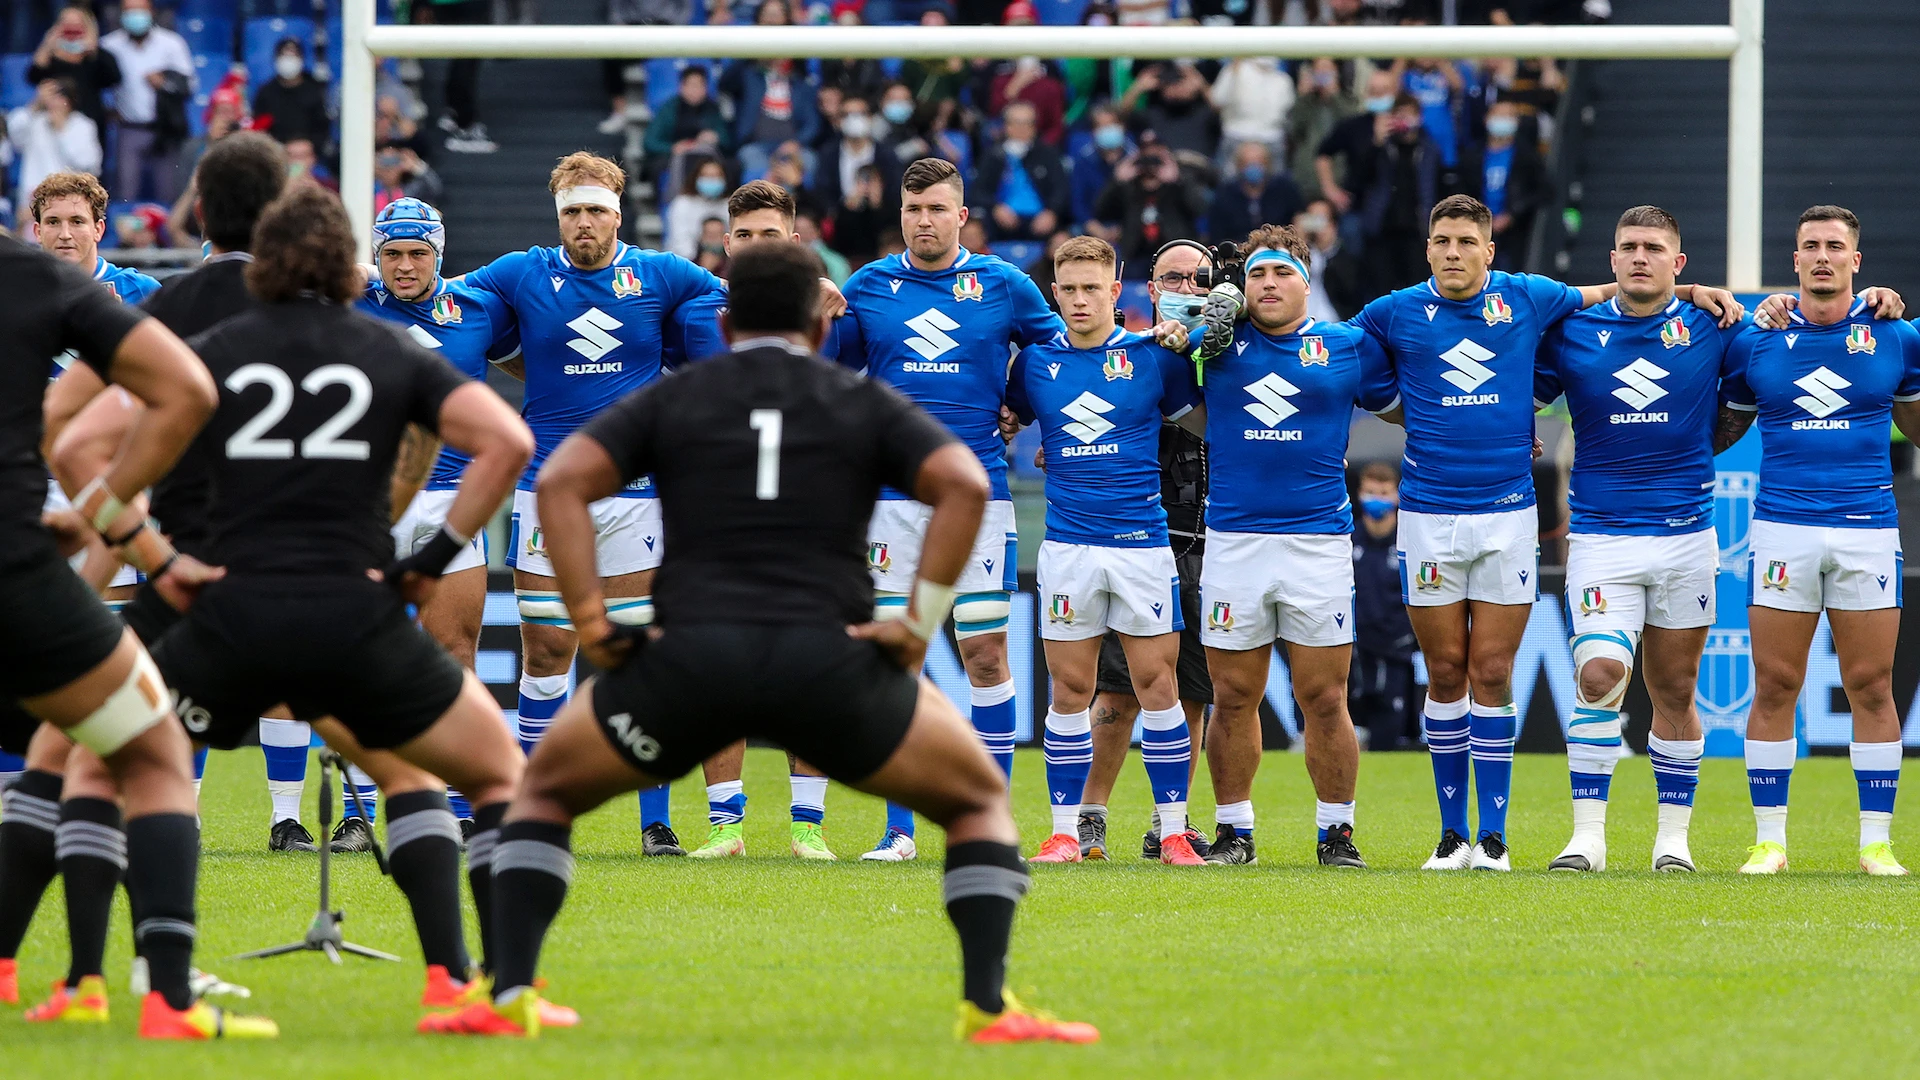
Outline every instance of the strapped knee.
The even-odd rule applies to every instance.
[[[903,593],[877,592],[875,596],[874,619],[878,621],[896,620],[905,617],[909,604],[909,596]]]
[[[146,651],[139,648],[132,667],[123,683],[88,717],[66,731],[67,736],[104,758],[114,753],[162,720],[169,712],[170,698],[163,680]]]
[[[515,594],[522,622],[530,624],[571,627],[569,614],[559,593],[515,588]]]
[[[956,598],[953,613],[957,638],[963,640],[970,637],[1007,632],[1010,615],[1010,595],[1005,592],[963,593]]]
[[[1576,676],[1576,700],[1578,705],[1617,711],[1625,696],[1633,665],[1638,635],[1623,631],[1600,631],[1574,636],[1572,647]],[[1619,663],[1623,669],[1622,675],[1610,690],[1596,699],[1588,699],[1583,677],[1587,664],[1595,660],[1610,660]]]
[[[636,597],[611,599],[606,602],[608,620],[616,624],[631,626],[650,626],[654,620],[653,604],[650,596]]]

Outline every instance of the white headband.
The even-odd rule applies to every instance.
[[[562,212],[571,206],[584,204],[604,206],[617,212],[622,208],[619,195],[607,188],[594,185],[583,185],[561,189],[555,196],[556,212]]]

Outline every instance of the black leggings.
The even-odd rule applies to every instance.
[[[468,58],[454,60],[449,63],[444,92],[446,104],[457,125],[464,129],[477,122],[478,76],[482,60]],[[491,22],[492,0],[458,0],[458,2],[436,4],[431,8],[434,22],[445,25],[486,25]]]

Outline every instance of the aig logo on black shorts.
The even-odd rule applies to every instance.
[[[204,734],[211,725],[211,715],[208,710],[195,704],[191,698],[182,696],[175,690],[173,696],[174,700],[173,711],[188,731],[194,734]]]
[[[657,741],[644,733],[634,721],[631,714],[623,712],[609,717],[606,723],[616,736],[632,753],[637,760],[650,763],[660,755],[661,747]]]

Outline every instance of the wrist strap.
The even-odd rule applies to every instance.
[[[161,568],[171,566],[178,552],[156,528],[143,528],[135,530],[124,548],[123,555],[128,562],[151,578],[158,577],[165,571]]]
[[[941,585],[918,577],[915,581],[908,612],[904,622],[909,631],[922,640],[927,641],[943,627],[953,607],[956,591],[953,585]]]
[[[95,478],[84,487],[73,501],[75,508],[86,518],[96,531],[104,535],[125,509],[127,504],[106,487],[103,474]]]

